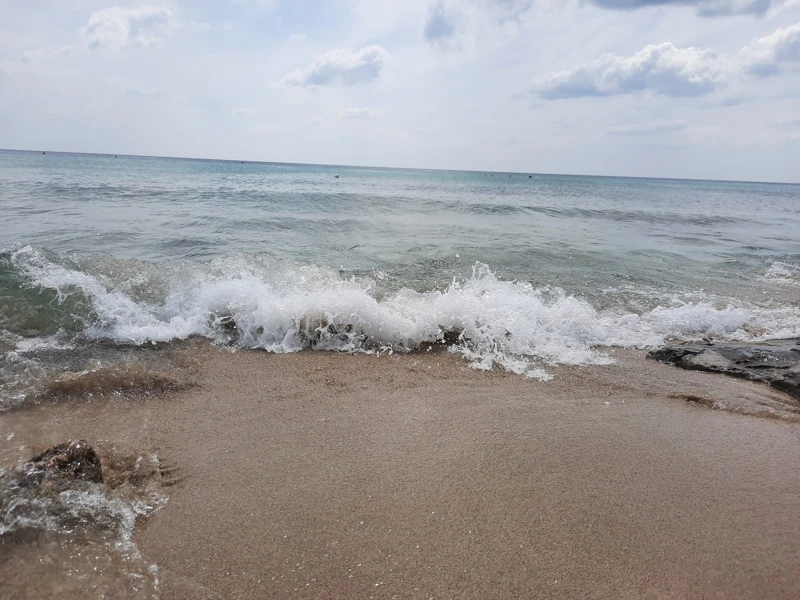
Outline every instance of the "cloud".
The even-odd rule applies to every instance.
[[[432,43],[436,43],[451,38],[455,33],[456,29],[453,16],[448,13],[446,4],[444,0],[436,0],[430,4],[428,14],[423,33],[423,38]]]
[[[752,100],[752,96],[743,93],[724,98],[719,101],[717,105],[724,107],[729,107],[738,106]]]
[[[703,95],[714,91],[720,84],[722,76],[721,64],[716,53],[712,50],[692,47],[683,49],[675,47],[672,43],[667,42],[655,45],[650,45],[631,56],[604,55],[595,60],[580,64],[568,70],[553,73],[533,83],[532,92],[543,99],[552,99],[618,95],[648,90],[655,94],[673,97],[687,97]]]
[[[722,87],[724,75],[741,74],[764,78],[780,73],[783,65],[793,63],[800,65],[800,22],[788,27],[778,29],[770,35],[757,39],[734,54],[720,56],[711,49],[689,48],[681,49],[668,42],[648,46],[629,57],[606,54],[595,60],[577,65],[567,70],[550,74],[534,82],[531,89],[532,94],[546,100],[595,96],[610,96],[645,91],[671,97],[693,97],[711,93]],[[740,95],[721,100],[717,105],[734,106],[750,98]]]
[[[766,77],[777,74],[780,70],[781,64],[786,63],[800,63],[800,22],[791,26],[778,29],[770,35],[756,40],[741,50],[737,56],[742,65],[745,72],[760,77]]]
[[[695,6],[699,16],[707,17],[746,14],[754,14],[763,15],[771,8],[785,4],[787,0],[589,0],[595,4],[604,8],[622,10],[633,10],[646,7],[662,5],[682,5]]]
[[[365,119],[374,117],[379,115],[381,111],[369,108],[349,108],[339,113],[339,117],[345,119]]]
[[[490,33],[506,35],[515,33],[524,13],[532,8],[535,0],[431,0],[423,30],[423,38],[430,43],[447,49],[459,45],[455,40],[466,35],[477,37]]]
[[[230,0],[232,5],[236,5],[247,6],[249,5],[266,8],[272,8],[277,4],[279,0]]]
[[[670,132],[675,132],[684,130],[688,127],[686,123],[674,121],[654,121],[652,122],[627,124],[608,128],[607,132],[612,135],[627,136],[634,136],[647,135]]]
[[[551,8],[559,5],[558,0],[429,0],[422,35],[424,40],[430,44],[446,50],[465,50],[479,40],[501,43],[512,39],[528,24],[534,22],[533,11],[541,7]],[[771,17],[791,6],[799,4],[800,0],[580,0],[604,9],[623,11],[630,11],[652,7],[693,7],[698,16],[713,17],[737,15],[751,15]]]
[[[345,49],[332,50],[318,57],[310,66],[295,71],[281,80],[280,85],[308,87],[324,86],[336,84],[349,85],[372,82],[378,78],[389,54],[380,46],[372,45],[356,51]]]
[[[477,45],[494,45],[512,40],[529,25],[535,23],[534,12],[537,8],[551,9],[566,2],[555,0],[429,0],[422,32],[423,39],[430,44],[444,50],[468,50]],[[582,4],[588,3],[604,9],[623,11],[630,11],[652,7],[691,7],[700,17],[713,17],[737,15],[749,15],[773,17],[784,9],[800,4],[800,0],[578,0]]]
[[[148,46],[162,41],[167,38],[176,26],[172,13],[168,8],[149,5],[143,5],[137,8],[119,7],[111,7],[92,13],[87,24],[81,29],[81,33],[90,49],[95,49],[103,47],[118,48],[137,45]]]

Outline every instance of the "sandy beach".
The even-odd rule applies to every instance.
[[[156,452],[161,460],[177,467],[180,477],[168,490],[169,502],[152,517],[139,523],[133,538],[146,562],[157,564],[161,599],[266,598],[795,598],[800,592],[800,521],[800,481],[795,470],[800,456],[800,425],[792,420],[734,414],[682,399],[687,396],[759,406],[788,399],[764,386],[709,374],[683,371],[645,359],[642,352],[616,351],[617,364],[603,367],[559,367],[552,382],[530,381],[516,375],[478,372],[449,354],[376,356],[305,352],[291,355],[228,351],[197,343],[184,351],[194,358],[177,376],[194,379],[196,387],[155,397],[66,400],[3,414],[2,460],[5,467],[39,449],[68,438]],[[98,597],[41,576],[31,587],[32,562],[22,559],[35,550],[6,541],[0,567],[6,597],[65,597]]]

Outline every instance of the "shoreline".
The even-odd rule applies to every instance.
[[[71,438],[153,452],[180,470],[180,481],[170,488],[168,504],[137,527],[133,539],[146,560],[158,565],[162,599],[259,597],[442,598],[590,597],[595,598],[794,598],[800,593],[800,525],[794,517],[800,508],[796,463],[800,457],[800,423],[713,410],[685,399],[703,398],[768,413],[784,396],[766,386],[708,373],[681,370],[645,359],[643,351],[611,350],[617,364],[591,367],[553,367],[554,381],[541,382],[506,373],[475,371],[460,357],[436,352],[386,356],[309,352],[287,355],[221,349],[194,342],[175,351],[185,355],[183,374],[196,379],[197,386],[157,396],[64,401],[6,411],[0,438],[0,463],[6,467],[42,448]],[[0,572],[24,587],[25,570],[8,573],[0,560]]]

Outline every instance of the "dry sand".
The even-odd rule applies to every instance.
[[[155,450],[162,459],[179,467],[183,481],[170,488],[168,505],[139,527],[134,538],[146,559],[159,565],[162,599],[309,598],[800,598],[800,423],[718,411],[680,398],[689,394],[713,402],[771,412],[787,398],[764,386],[705,373],[687,372],[646,360],[639,352],[616,352],[616,366],[554,369],[555,381],[540,383],[509,374],[476,372],[452,355],[372,356],[305,352],[293,355],[225,351],[199,345],[186,351],[197,356],[197,387],[156,398],[63,403],[0,414],[0,460],[5,466],[47,445],[71,437]],[[0,575],[25,582],[24,560],[0,560]]]

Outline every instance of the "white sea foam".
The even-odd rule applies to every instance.
[[[800,265],[778,261],[772,264],[767,270],[765,275],[765,279],[782,284],[796,285],[800,285]]]
[[[622,310],[599,311],[588,302],[555,288],[536,288],[525,282],[500,280],[486,265],[476,264],[471,277],[453,282],[443,290],[422,293],[406,288],[381,298],[368,278],[342,278],[336,271],[321,267],[260,261],[241,256],[217,260],[188,273],[176,273],[159,299],[137,300],[127,292],[129,278],[116,281],[56,264],[28,246],[13,254],[14,261],[33,285],[55,290],[61,299],[80,292],[92,305],[91,317],[86,319],[86,337],[138,344],[167,341],[198,335],[248,348],[259,348],[275,352],[295,352],[307,347],[338,351],[408,350],[443,339],[446,332],[461,333],[452,350],[462,353],[476,369],[500,368],[541,379],[549,377],[541,366],[556,364],[606,364],[614,361],[597,348],[604,346],[655,347],[670,339],[690,339],[705,336],[732,339],[765,339],[800,335],[800,311],[797,307],[767,308],[711,298],[688,301],[672,297],[654,309],[638,313]]]
[[[20,337],[16,342],[16,348],[17,352],[28,353],[44,350],[69,350],[74,349],[74,345],[65,339],[65,333],[60,330],[57,334],[46,336],[31,338],[24,338]]]

